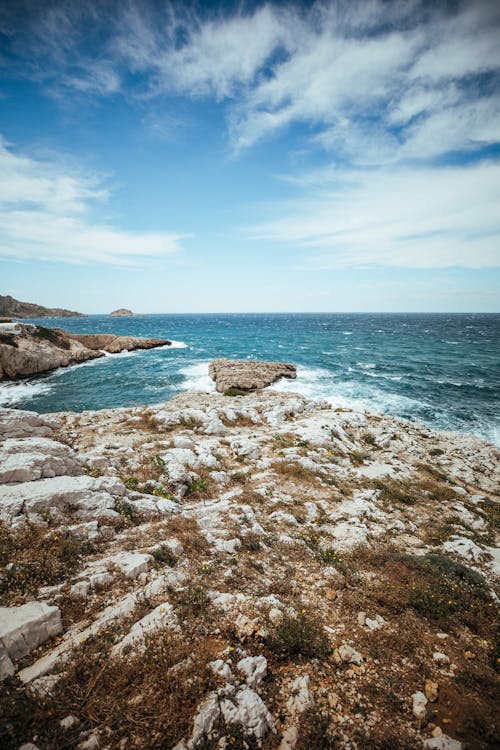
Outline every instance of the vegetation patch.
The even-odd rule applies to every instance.
[[[271,629],[267,639],[267,646],[278,657],[286,660],[300,657],[325,659],[330,655],[332,650],[328,639],[323,629],[323,625],[319,619],[308,613],[305,609],[301,609],[298,613],[292,616],[285,615],[282,620]]]
[[[413,505],[417,502],[418,496],[414,489],[412,484],[408,481],[394,480],[389,479],[382,481],[379,480],[375,482],[375,487],[379,492],[379,498],[382,503],[389,505]]]
[[[78,570],[83,557],[96,551],[95,545],[86,540],[78,539],[68,531],[48,532],[46,528],[30,524],[18,530],[10,530],[4,523],[0,521],[0,605],[7,606],[15,604],[19,598],[29,594],[34,595],[39,587],[45,585],[53,585],[64,580]]]
[[[63,336],[59,331],[41,326],[37,326],[32,333],[35,337],[48,342],[61,349],[70,350],[70,341]]]
[[[14,334],[5,333],[1,333],[0,336],[0,344],[2,344],[14,347],[14,348],[18,348],[18,345]]]

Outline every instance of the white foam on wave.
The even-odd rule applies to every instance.
[[[45,382],[16,382],[14,383],[5,383],[0,385],[0,405],[5,407],[29,400],[38,396],[46,394],[53,390],[53,386]]]
[[[180,373],[185,377],[185,381],[179,386],[184,390],[197,391],[206,393],[215,391],[215,384],[208,374],[208,369],[209,361],[202,362],[198,362],[187,366],[180,369]]]
[[[188,344],[184,343],[186,342],[180,341],[172,340],[170,345],[165,345],[164,347],[160,347],[158,348],[165,349],[181,349],[188,348]]]

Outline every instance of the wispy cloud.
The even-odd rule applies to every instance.
[[[493,0],[465,0],[450,4],[432,4],[417,1],[349,0],[319,1],[304,9],[302,4],[265,3],[249,10],[244,4],[224,13],[202,12],[204,5],[129,1],[117,15],[111,3],[52,3],[48,5],[19,0],[18,8],[25,8],[24,23],[2,22],[11,49],[9,63],[25,54],[34,61],[30,69],[54,91],[64,87],[88,96],[105,96],[118,93],[144,98],[179,94],[195,98],[214,98],[226,108],[230,146],[235,153],[296,124],[304,123],[316,130],[310,142],[360,164],[437,156],[459,148],[479,148],[499,141],[500,5]]]
[[[85,174],[57,159],[41,159],[19,154],[0,138],[0,257],[7,258],[49,260],[75,264],[96,263],[123,265],[135,264],[144,259],[168,256],[180,251],[182,235],[162,232],[138,232],[124,231],[94,219],[95,207],[107,200],[109,193],[98,176]]]
[[[456,266],[471,268],[500,266],[500,216],[497,209],[500,204],[500,164],[484,163],[460,167],[381,170],[361,170],[355,173],[324,171],[304,180],[310,190],[303,199],[273,207],[279,218],[248,230],[255,238],[308,249],[308,265],[318,269],[367,266],[375,264],[419,268],[442,268]]]

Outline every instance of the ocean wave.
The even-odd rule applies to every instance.
[[[199,362],[180,368],[179,372],[185,377],[185,381],[179,386],[183,390],[197,391],[206,392],[211,392],[215,391],[215,384],[208,374],[208,369],[209,361]]]
[[[188,344],[184,343],[186,342],[180,341],[172,340],[170,345],[166,345],[162,347],[158,347],[161,349],[181,349],[188,348]]]
[[[55,387],[45,382],[28,382],[5,383],[0,385],[0,405],[5,407],[32,399],[38,396],[50,393]]]

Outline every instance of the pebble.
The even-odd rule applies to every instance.
[[[449,665],[450,661],[449,657],[445,654],[441,652],[434,652],[433,654],[433,658],[434,662],[440,666]]]
[[[423,692],[418,691],[411,696],[412,700],[412,710],[414,715],[418,720],[422,722],[426,720],[427,714],[427,706],[428,700]]]
[[[425,695],[430,702],[435,702],[438,698],[439,686],[437,682],[430,679],[425,680],[425,685],[424,692],[425,690]]]

